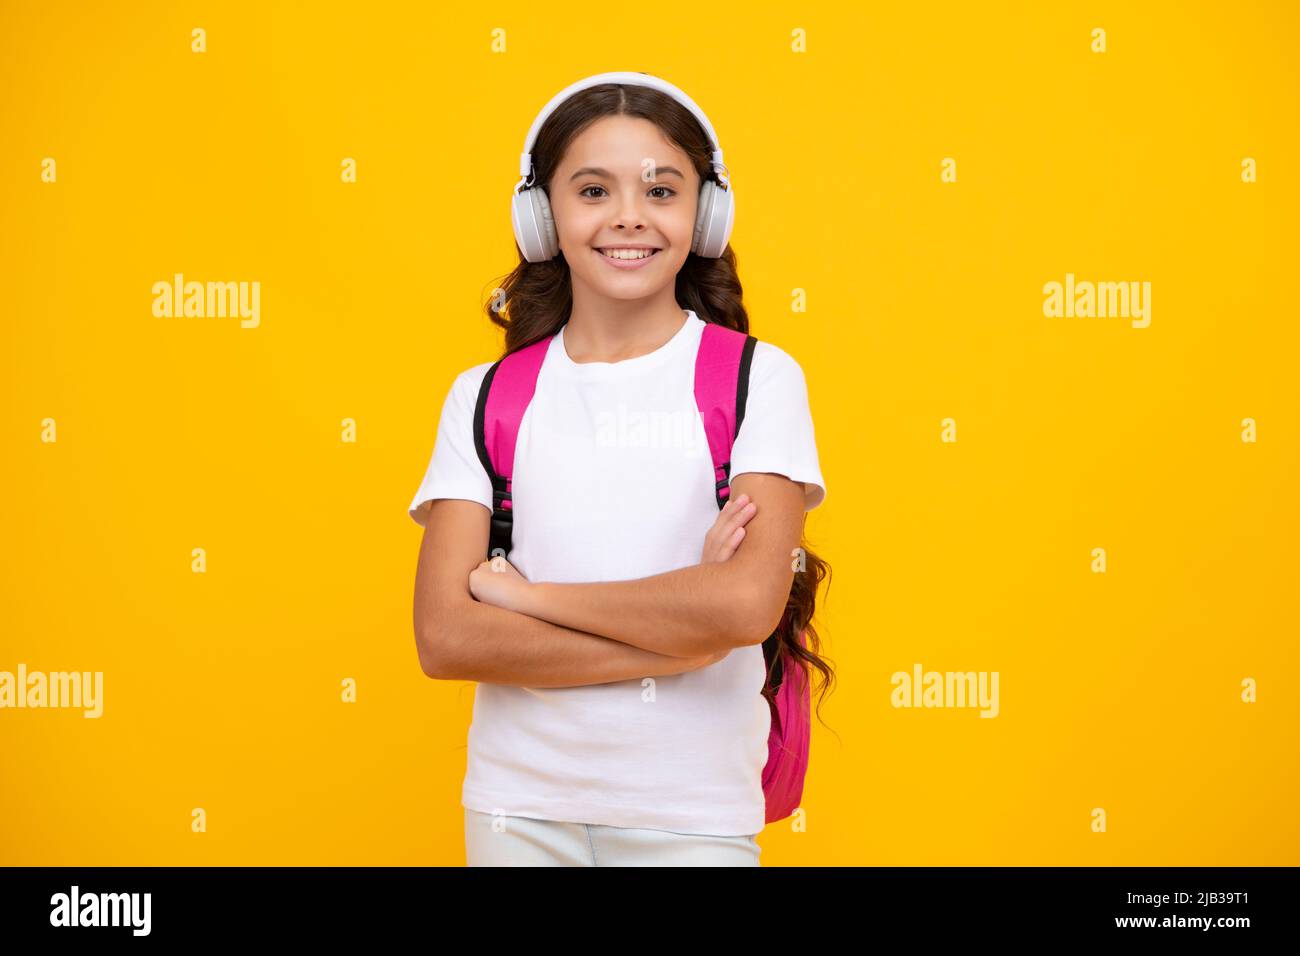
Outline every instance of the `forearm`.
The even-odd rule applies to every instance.
[[[766,608],[773,602],[756,600],[757,586],[742,563],[721,562],[696,565],[636,580],[583,583],[534,583],[527,585],[519,611],[560,626],[600,635],[652,652],[677,656],[704,654],[757,642],[779,623],[779,617],[769,622]]]
[[[438,679],[475,681],[486,683],[543,688],[599,684],[666,674],[679,660],[602,636],[560,626],[523,614],[471,600],[451,613],[441,626],[436,655]]]

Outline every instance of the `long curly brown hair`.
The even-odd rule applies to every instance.
[[[590,87],[565,100],[542,125],[532,151],[535,188],[549,189],[552,177],[571,141],[595,121],[605,116],[626,115],[650,120],[691,159],[701,179],[718,179],[711,165],[712,144],[693,114],[669,95],[642,86],[611,83]],[[505,330],[504,356],[556,333],[570,317],[572,306],[570,269],[561,252],[551,260],[529,263],[519,251],[519,264],[507,275],[500,278],[484,308],[490,320]],[[786,608],[777,630],[763,643],[768,672],[763,692],[776,716],[775,694],[784,678],[780,650],[786,651],[803,668],[806,685],[814,668],[821,674],[817,712],[835,680],[834,670],[821,655],[821,639],[812,623],[819,588],[825,579],[829,593],[830,565],[807,546],[804,539]],[[675,285],[677,303],[683,308],[694,311],[702,320],[747,334],[750,327],[733,249],[729,244],[720,258],[703,258],[691,252],[677,275]]]

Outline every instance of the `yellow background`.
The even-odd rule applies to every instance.
[[[768,3],[721,10],[650,5],[199,3],[0,4],[0,267],[3,271],[3,670],[104,670],[104,717],[88,721],[76,710],[0,710],[0,864],[463,864],[460,788],[474,685],[425,679],[414,651],[410,603],[420,530],[405,513],[430,456],[440,404],[455,373],[500,354],[480,304],[516,260],[506,206],[525,132],[542,104],[569,82],[605,70],[648,70],[682,87],[707,111],[721,139],[739,203],[733,240],[755,335],[790,351],[807,373],[828,501],[808,518],[808,540],[835,568],[820,620],[840,680],[815,727],[802,833],[775,823],[760,836],[764,864],[1298,864],[1296,528],[1297,524],[1297,9],[1289,3],[922,5]],[[1042,285],[1070,272],[1079,279],[1152,282],[1152,322],[1044,318]],[[918,662],[928,670],[999,671],[1001,711],[893,709],[889,676]],[[198,281],[260,281],[262,321],[153,318],[151,285],[178,272]],[[344,156],[358,160],[358,183],[339,181]],[[1091,573],[1092,548],[1107,548],[1108,573]],[[207,549],[208,573],[191,573],[193,547]],[[358,703],[339,701],[344,677],[358,681]],[[191,53],[191,28],[207,30],[207,53]],[[1240,181],[1245,156],[1258,160],[1258,183]],[[940,182],[942,158],[957,160],[957,183]],[[43,418],[57,420],[58,443],[40,442]],[[1258,443],[1240,441],[1242,419],[1258,421]],[[43,158],[57,160],[57,184],[40,182]],[[792,289],[807,290],[808,312],[791,312]],[[192,808],[206,809],[207,832],[191,833]],[[1258,681],[1258,703],[1241,702],[1245,677]],[[1107,833],[1091,831],[1092,808],[1107,810]],[[1091,52],[1093,27],[1107,30],[1107,52]],[[358,423],[356,444],[340,441],[343,418]],[[959,440],[940,442],[940,422],[952,417]],[[807,31],[807,53],[791,52],[793,30]]]

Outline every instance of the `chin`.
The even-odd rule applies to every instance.
[[[605,297],[612,300],[620,300],[633,301],[650,297],[658,290],[650,287],[640,288],[627,285],[612,287],[597,284],[596,289]]]

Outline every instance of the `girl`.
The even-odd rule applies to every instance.
[[[425,529],[417,571],[414,620],[421,665],[431,678],[478,681],[462,795],[468,865],[759,865],[757,834],[764,826],[763,771],[772,716],[762,642],[774,632],[804,666],[821,671],[823,698],[833,677],[810,623],[826,564],[807,548],[796,572],[805,514],[825,498],[803,372],[786,352],[760,340],[753,351],[743,425],[734,438],[727,506],[719,512],[712,464],[693,390],[696,354],[706,322],[748,333],[748,320],[727,234],[701,236],[699,200],[716,201],[706,182],[728,189],[710,124],[682,91],[645,73],[613,73],[581,80],[556,96],[533,124],[522,161],[539,217],[535,231],[515,213],[522,258],[486,310],[505,331],[505,355],[549,338],[516,442],[512,490],[513,532],[506,560],[486,561],[494,490],[473,438],[476,406],[491,361],[462,372],[445,397],[431,461],[409,512]]]

